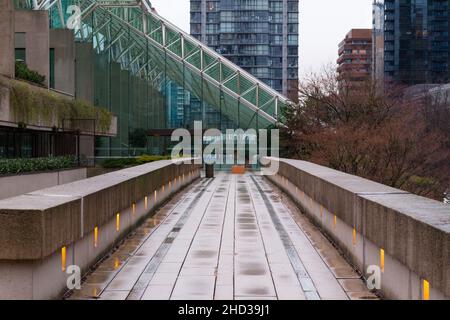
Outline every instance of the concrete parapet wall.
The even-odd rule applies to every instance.
[[[25,41],[24,45],[17,43],[16,47],[26,49],[26,62],[29,68],[45,76],[45,85],[49,86],[49,70],[50,72],[49,63],[49,22],[48,11],[43,11],[17,10],[15,13],[15,33],[21,33],[25,35]]]
[[[17,175],[5,176],[0,176],[0,200],[25,194],[34,191],[68,183],[87,178],[87,168],[76,168],[67,170],[36,173],[29,173]]]
[[[66,282],[68,275],[64,272],[67,266],[62,264],[62,248],[66,253],[65,260],[68,265],[78,265],[84,273],[94,264],[138,223],[174,193],[194,180],[200,177],[200,166],[192,164],[175,164],[170,161],[159,161],[59,186],[41,190],[17,197],[0,201],[0,299],[40,299],[59,298],[67,289]],[[120,226],[118,229],[117,218],[120,214]]]
[[[367,267],[372,266],[379,266],[381,270],[381,292],[386,298],[397,299],[422,299],[424,295],[424,283],[430,283],[429,299],[450,299],[450,206],[433,200],[421,197],[371,181],[307,162],[296,160],[270,158],[279,163],[279,174],[267,177],[290,195],[307,215],[328,234],[355,266],[367,277]]]
[[[14,60],[14,8],[13,1],[9,0],[0,0],[0,42],[1,46],[0,63],[0,74],[8,77],[13,78],[15,73]]]
[[[37,86],[25,81],[9,79],[0,75],[0,125],[4,126],[17,127],[19,122],[24,122],[28,129],[47,131],[52,131],[54,127],[62,128],[64,124],[63,121],[65,113],[68,117],[78,113],[79,120],[97,118],[99,109],[93,105],[88,104],[83,107],[78,106],[71,96],[63,93]],[[72,124],[69,122],[65,123],[66,129],[79,130],[82,134],[91,135],[95,133],[96,136],[116,136],[118,128],[117,125],[117,116],[111,115],[109,126],[104,128],[100,126],[99,118],[94,129],[90,122],[76,121]],[[22,102],[13,104],[19,96]],[[74,114],[68,115],[69,111]]]

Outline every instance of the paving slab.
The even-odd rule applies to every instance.
[[[255,300],[278,299],[282,300],[351,299],[377,299],[367,289],[360,277],[314,226],[306,221],[304,216],[288,202],[283,194],[263,177],[252,173],[237,175],[219,172],[214,179],[203,179],[194,183],[181,194],[176,196],[139,227],[84,280],[81,290],[75,291],[69,299],[156,300]]]

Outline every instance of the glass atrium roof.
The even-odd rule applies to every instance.
[[[235,122],[242,128],[264,128],[280,123],[280,111],[289,105],[290,101],[282,95],[163,18],[153,11],[148,0],[15,0],[29,9],[49,10],[52,28],[65,28],[76,11],[70,6],[75,5],[81,9],[81,23],[75,30],[77,41],[92,42],[95,50],[99,53],[110,50],[113,60],[121,64],[122,68],[130,71],[135,75],[152,83],[156,88],[160,88],[163,82],[169,79],[188,90],[200,99],[218,110],[224,115]]]

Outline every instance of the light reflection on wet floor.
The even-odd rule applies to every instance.
[[[171,299],[194,300],[227,299],[367,299],[376,298],[367,289],[360,278],[322,235],[285,199],[281,200],[279,192],[261,177],[252,174],[238,175],[219,173],[215,179],[203,179],[176,196],[128,237],[121,246],[99,265],[83,282],[82,289],[73,293],[68,299],[133,299],[164,300]]]

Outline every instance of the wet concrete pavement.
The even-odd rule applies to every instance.
[[[81,290],[75,291],[67,298],[71,299],[192,300],[219,300],[312,299],[372,299],[376,297],[369,292],[361,279],[327,240],[298,210],[287,197],[262,177],[254,174],[236,175],[219,173],[216,178],[199,180],[176,196],[127,238],[121,246],[99,265],[83,282]]]

